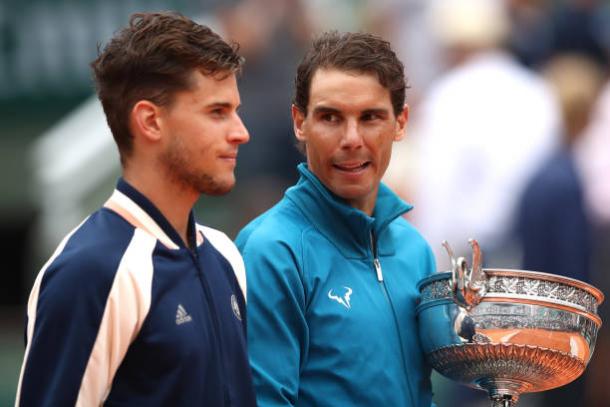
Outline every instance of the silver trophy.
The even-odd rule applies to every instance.
[[[417,310],[422,347],[432,367],[448,378],[488,392],[493,407],[515,407],[520,394],[547,390],[567,384],[580,376],[591,358],[601,320],[596,310],[605,297],[598,289],[581,281],[556,275],[531,271],[504,269],[482,269],[482,253],[477,242],[471,239],[470,243],[473,250],[472,268],[469,269],[465,258],[455,258],[447,242],[442,242],[451,257],[452,271],[436,273],[420,281],[418,287],[421,295]]]

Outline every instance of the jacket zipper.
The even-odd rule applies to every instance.
[[[406,364],[405,353],[403,347],[402,335],[401,334],[395,309],[391,300],[384,281],[381,265],[378,257],[377,244],[375,236],[373,231],[370,231],[371,250],[373,257],[373,262],[378,281],[384,296],[391,310],[395,326],[399,341],[399,346],[408,390],[412,406],[416,405],[413,399],[413,393]]]
[[[219,359],[223,385],[224,406],[230,406],[230,399],[228,389],[226,383],[226,377],[227,377],[224,364],[224,351],[221,338],[220,337],[220,323],[212,297],[210,288],[207,280],[203,273],[201,265],[199,261],[199,255],[196,248],[194,249],[189,249],[192,259],[196,266],[198,271],[198,277],[199,277],[206,301],[210,311],[214,327],[216,340],[217,340],[218,350],[220,355]]]

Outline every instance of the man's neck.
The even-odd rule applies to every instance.
[[[347,199],[347,203],[354,208],[359,210],[372,217],[373,215],[377,199],[378,188],[366,196],[351,200]]]
[[[123,177],[127,182],[135,188],[154,204],[180,236],[186,246],[189,247],[191,243],[188,238],[188,229],[189,215],[193,207],[199,196],[199,194],[167,179],[161,174],[156,173],[152,171],[139,171],[138,173],[125,169]],[[154,176],[147,175],[154,174]]]

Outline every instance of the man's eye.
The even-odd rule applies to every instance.
[[[370,121],[375,120],[380,118],[380,116],[374,113],[367,113],[362,116],[362,120],[365,121]]]
[[[224,109],[215,109],[211,111],[211,114],[216,117],[222,117],[226,114],[225,113]]]
[[[321,116],[321,119],[324,121],[332,123],[335,123],[339,121],[339,117],[335,114],[329,113]]]

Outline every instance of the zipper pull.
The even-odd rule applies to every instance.
[[[375,235],[374,234],[372,230],[370,233],[371,250],[373,257],[373,261],[377,276],[377,278],[379,282],[383,282],[383,278],[381,266],[379,260],[377,256],[377,251]]]
[[[379,259],[378,258],[374,258],[373,262],[376,270],[377,278],[379,282],[383,282],[383,278],[382,271]]]

